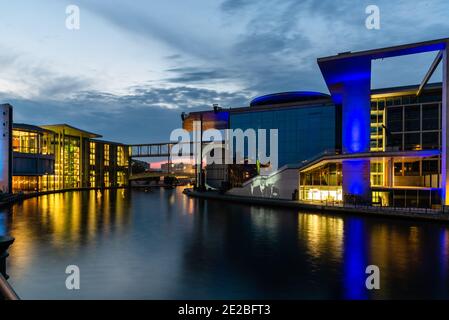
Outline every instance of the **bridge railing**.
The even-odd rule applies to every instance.
[[[172,156],[172,150],[175,145],[190,145],[190,149],[189,156],[193,155],[193,150],[194,142],[166,142],[164,143],[156,143],[140,144],[136,144],[130,145],[131,149],[131,157],[135,158],[142,157],[168,157]],[[223,145],[224,141],[202,141],[203,148],[211,144],[219,144]]]

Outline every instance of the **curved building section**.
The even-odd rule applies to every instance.
[[[318,92],[310,91],[294,91],[292,92],[286,92],[270,94],[265,95],[254,98],[250,103],[251,108],[252,107],[285,104],[295,103],[302,102],[310,102],[317,101],[330,98],[330,95]]]

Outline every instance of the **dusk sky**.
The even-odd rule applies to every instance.
[[[329,0],[305,1],[283,0],[204,0],[126,1],[104,0],[67,1],[55,0],[2,0],[0,6],[0,102],[14,105],[14,121],[35,124],[67,123],[103,135],[105,139],[129,143],[168,141],[171,130],[180,126],[180,112],[212,107],[213,102],[225,107],[243,107],[255,96],[268,93],[297,90],[312,90],[328,92],[316,62],[316,58],[346,51],[355,51],[434,39],[449,37],[449,4],[448,0],[422,1],[341,1]],[[375,62],[372,87],[378,87],[419,83],[435,56],[435,52],[416,56]],[[365,7],[374,3],[380,8],[381,30],[370,30],[365,27]],[[80,7],[80,30],[68,30],[65,25],[66,16],[65,9],[70,3]],[[431,81],[440,81],[440,72]],[[411,62],[419,64],[409,68]]]

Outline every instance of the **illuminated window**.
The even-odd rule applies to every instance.
[[[39,191],[38,188],[38,177],[18,176],[13,176],[13,192],[35,192]]]
[[[63,166],[58,169],[62,169],[62,173],[60,170],[58,173],[63,175],[63,180],[61,176],[60,178],[63,182],[63,188],[76,188],[80,187],[80,139],[77,137],[65,136],[63,141],[64,143],[61,149],[60,162]]]
[[[93,166],[95,165],[96,150],[96,146],[95,142],[90,142],[90,155],[89,157],[90,161],[90,165]]]
[[[110,146],[106,144],[104,146],[104,164],[105,166],[109,166],[110,156]]]
[[[38,153],[38,143],[39,137],[38,133],[33,132],[13,130],[12,144],[14,152],[26,153],[30,153],[34,154]]]
[[[123,146],[118,146],[117,149],[117,165],[120,166],[127,166],[127,164],[125,152],[125,147]]]

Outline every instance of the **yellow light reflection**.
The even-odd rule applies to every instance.
[[[311,255],[318,258],[325,254],[330,253],[334,259],[339,260],[342,258],[343,250],[343,241],[344,223],[342,218],[315,214],[308,214],[298,213],[298,237],[301,244],[305,243]]]

